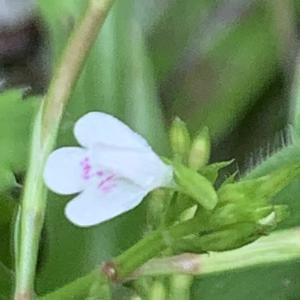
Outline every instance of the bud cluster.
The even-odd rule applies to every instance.
[[[288,208],[284,205],[276,205],[272,204],[272,198],[292,181],[300,172],[300,165],[289,165],[265,176],[253,179],[236,179],[236,172],[230,176],[217,186],[215,181],[218,179],[220,170],[230,165],[232,161],[208,164],[210,153],[210,140],[207,127],[203,130],[192,140],[185,123],[177,118],[173,123],[170,133],[170,140],[173,152],[173,160],[168,162],[173,165],[175,181],[172,196],[166,212],[165,225],[172,225],[182,222],[182,216],[188,215],[190,219],[197,219],[199,228],[197,234],[193,229],[191,234],[174,241],[172,248],[176,253],[181,251],[200,253],[211,251],[223,251],[238,248],[255,240],[269,233],[283,220],[288,216]]]

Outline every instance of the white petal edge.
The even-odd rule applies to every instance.
[[[92,188],[87,189],[68,203],[65,208],[65,216],[75,225],[82,227],[87,227],[99,224],[109,220],[134,208],[139,205],[148,192],[133,184],[128,181],[120,179],[118,182],[117,188],[109,192],[105,192]]]
[[[173,169],[162,161],[150,148],[146,150],[137,150],[120,148],[101,145],[97,145],[91,149],[91,156],[93,164],[105,167],[107,169],[111,170],[119,176],[126,178],[145,189],[151,190],[160,187],[165,187],[169,185],[173,178]]]
[[[147,142],[143,137],[136,133],[126,125],[118,119],[108,114],[101,112],[91,112],[86,114],[77,121],[74,127],[74,134],[79,143],[83,146],[89,148],[96,144],[101,144],[114,146],[127,148],[140,149],[148,148],[149,146]]]
[[[63,147],[52,152],[47,159],[43,175],[45,184],[51,190],[59,194],[66,195],[77,193],[81,191],[85,188],[86,183],[82,177],[82,167],[80,163],[87,153],[87,150],[77,147]]]

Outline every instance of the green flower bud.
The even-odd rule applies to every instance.
[[[267,205],[274,196],[290,183],[299,175],[300,171],[300,165],[290,165],[289,167],[285,167],[280,169],[265,176],[254,179],[243,180],[236,183],[230,183],[222,185],[218,192],[218,196],[220,200],[220,203],[227,203],[231,202],[238,203],[243,203],[249,207],[258,208]]]
[[[300,173],[300,163],[296,164],[292,164],[288,165],[257,179],[262,183],[249,187],[253,190],[251,192],[258,197],[263,198],[270,198],[274,196],[292,182]],[[243,182],[251,182],[251,179],[250,180],[240,181]]]
[[[195,138],[192,143],[191,149],[188,161],[188,166],[191,168],[195,170],[199,170],[199,169],[207,164],[209,160],[211,148],[211,144],[210,139],[209,132],[207,127],[204,127],[200,132]]]
[[[278,224],[288,217],[288,207],[285,205],[272,205],[256,208],[251,207],[251,205],[246,205],[242,203],[228,203],[225,205],[219,205],[207,218],[204,214],[196,216],[204,220],[205,228],[206,231],[219,231],[224,229],[235,224],[246,223],[250,223],[259,225],[264,227],[264,231],[266,234],[275,229]]]
[[[208,222],[206,220],[206,226],[207,230],[213,231],[222,229],[226,226],[230,226],[236,223],[253,223],[263,225],[270,228],[271,231],[273,229],[288,216],[288,207],[285,205],[272,205],[256,208],[250,205],[252,204],[247,205],[244,203],[228,203],[225,205],[219,205],[211,215]]]
[[[289,216],[289,210],[287,205],[276,205],[274,206],[264,207],[256,210],[257,216],[258,221],[257,222],[258,224],[263,225],[270,228],[272,231],[275,227]]]
[[[224,204],[229,203],[237,203],[246,205],[250,207],[258,207],[263,206],[267,204],[269,199],[265,194],[261,194],[260,187],[266,183],[266,177],[262,177],[260,178],[251,180],[247,180],[234,183],[229,183],[225,185],[222,185],[218,191],[218,195],[220,199],[220,203]]]
[[[188,154],[190,150],[190,143],[191,145],[190,135],[186,125],[180,118],[176,117],[174,120],[170,129],[170,134],[169,132],[171,146],[175,160],[179,162],[186,162],[187,160]]]
[[[212,251],[225,251],[235,249],[243,246],[247,244],[252,242],[261,236],[263,231],[260,226],[254,223],[238,223],[227,227],[226,229],[211,233],[205,234],[199,237],[195,237],[181,240],[175,244],[175,251],[185,251],[189,252],[200,253]]]
[[[207,225],[207,229],[211,231],[214,230],[219,230],[225,227],[225,226],[229,226],[236,223],[251,222],[255,223],[255,219],[254,210],[249,206],[238,203],[228,203],[223,206],[218,206],[211,216]]]
[[[175,179],[177,185],[176,189],[180,192],[189,196],[206,209],[211,211],[215,207],[218,201],[217,194],[211,182],[203,176],[193,170],[188,168],[183,165],[178,163],[173,164]]]

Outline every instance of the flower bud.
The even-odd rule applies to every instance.
[[[244,180],[234,183],[223,184],[218,191],[219,204],[218,208],[214,213],[212,221],[216,227],[216,225],[229,224],[237,222],[257,222],[261,219],[263,219],[273,212],[274,210],[276,214],[276,218],[274,228],[286,215],[286,207],[278,206],[273,207],[270,203],[271,199],[294,179],[300,173],[299,165],[290,165],[290,166],[282,168],[259,178]]]
[[[170,134],[169,132],[171,146],[175,160],[179,162],[186,162],[190,148],[191,141],[190,140],[190,135],[186,125],[180,118],[176,117],[174,120],[170,129]]]
[[[255,207],[250,204],[246,205],[245,203],[227,203],[227,204],[218,206],[213,213],[210,218],[209,222],[206,221],[207,230],[213,231],[217,230],[217,231],[227,226],[238,223],[251,223],[263,225],[270,230],[274,229],[280,222],[287,218],[288,214],[288,207],[285,205],[272,205]]]
[[[188,166],[193,169],[195,170],[199,170],[199,169],[207,164],[209,160],[211,147],[209,132],[207,127],[204,127],[200,132],[195,138],[193,141],[188,161]]]
[[[274,196],[288,185],[299,176],[300,172],[300,163],[293,163],[295,162],[284,165],[286,166],[280,168],[261,177],[257,177],[256,173],[249,174],[253,176],[246,176],[246,179],[240,181],[241,186],[238,189],[243,190],[248,194],[250,193],[257,197],[257,196],[266,198],[270,198]]]
[[[260,227],[263,227],[254,223],[238,223],[227,227],[223,230],[221,230],[203,235],[199,237],[195,237],[187,239],[180,240],[180,242],[175,245],[175,251],[181,251],[197,253],[202,253],[212,251],[225,251],[235,249],[243,246],[247,244],[252,242],[261,236],[263,231]]]
[[[270,228],[272,231],[275,227],[289,216],[289,210],[287,205],[276,205],[274,206],[264,207],[256,210],[259,216],[257,217],[262,216],[257,222],[257,223],[265,226]]]
[[[188,168],[183,165],[178,163],[174,163],[173,165],[176,185],[177,183],[176,189],[180,192],[189,196],[203,207],[208,210],[212,210],[216,205],[218,201],[217,194],[211,182],[203,176],[193,170]]]

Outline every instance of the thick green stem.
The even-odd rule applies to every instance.
[[[84,16],[81,22],[77,27],[72,34],[62,57],[62,62],[57,69],[44,102],[42,126],[43,126],[43,140],[51,139],[55,138],[58,131],[58,127],[68,100],[72,92],[88,54],[95,40],[100,29],[101,28],[112,5],[115,0],[90,0]]]
[[[167,298],[167,293],[166,288],[161,280],[155,280],[152,285],[149,292],[149,300],[166,300]]]
[[[262,238],[255,242],[247,246],[235,250],[222,253],[213,253],[210,255],[203,255],[199,273],[197,275],[221,272],[269,264],[276,264],[288,261],[295,260],[300,258],[300,232],[299,227],[295,229],[287,230],[276,232],[267,237]]]
[[[176,256],[151,260],[133,273],[130,279],[148,276],[165,276],[173,274],[190,274],[196,276],[200,276],[246,268],[262,265],[282,263],[288,261],[300,259],[300,228],[293,228],[295,229],[284,230],[276,232],[266,237],[261,238],[255,242],[247,246],[234,250],[217,253],[202,254],[200,255],[188,253]]]
[[[190,298],[191,290],[191,285],[192,287],[194,277],[191,275],[181,274],[177,274],[170,277],[170,299],[175,300],[188,300],[192,298]]]
[[[153,259],[147,262],[149,258],[159,254],[161,249],[168,247],[172,238],[177,238],[196,231],[199,227],[196,221],[195,220],[172,227],[165,235],[159,232],[154,232],[111,262],[106,264],[102,268],[102,273],[99,267],[87,275],[74,281],[63,287],[43,297],[39,298],[41,300],[58,300],[62,299],[67,300],[83,299],[88,293],[89,289],[96,280],[104,283],[108,280],[130,280],[146,276],[166,276],[176,274],[205,275],[262,265],[279,263],[294,260],[300,258],[300,229],[298,228],[276,232],[269,236],[260,239],[250,245],[235,250],[218,253],[202,254],[200,255],[188,253],[172,257]],[[153,246],[152,243],[158,243],[159,246]],[[135,268],[139,265],[144,265],[139,268]]]
[[[20,209],[16,231],[16,284],[15,299],[22,300],[32,299],[33,295],[33,289],[36,263],[39,244],[40,233],[42,229],[46,204],[46,192],[42,180],[43,164],[47,154],[41,150],[40,134],[41,129],[40,125],[41,115],[41,111],[39,111],[33,131],[33,142],[30,160],[30,166],[27,175],[22,204]]]
[[[201,230],[199,222],[200,221],[195,218],[182,223],[171,228],[166,231],[160,230],[154,232],[148,236],[126,251],[114,260],[114,264],[116,265],[117,273],[117,277],[121,279],[124,278],[146,262],[155,256],[160,254],[161,251],[171,246],[174,240],[179,239],[187,235],[193,234]]]
[[[40,298],[40,300],[58,300],[62,299],[66,300],[77,299],[83,299],[78,297],[78,292],[81,295],[87,295],[89,289],[95,280],[99,280],[104,283],[108,279],[112,281],[121,281],[125,279],[134,271],[152,258],[159,255],[161,251],[171,246],[174,239],[179,239],[187,235],[196,233],[201,230],[198,219],[193,219],[175,226],[166,231],[156,231],[150,234],[142,240],[113,260],[105,264],[102,268],[102,272],[100,274],[98,268],[87,275],[45,296]],[[98,274],[97,278],[94,274]]]
[[[19,221],[16,227],[16,280],[15,299],[21,300],[28,300],[32,299],[36,265],[40,236],[43,224],[46,205],[46,190],[43,183],[43,171],[45,162],[48,156],[54,147],[59,127],[65,108],[90,49],[92,46],[114,0],[89,0],[87,9],[81,21],[72,34],[62,57],[61,63],[58,67],[54,75],[47,94],[42,104],[36,119],[33,133],[31,154],[29,167],[26,180],[23,198],[18,219]]]

